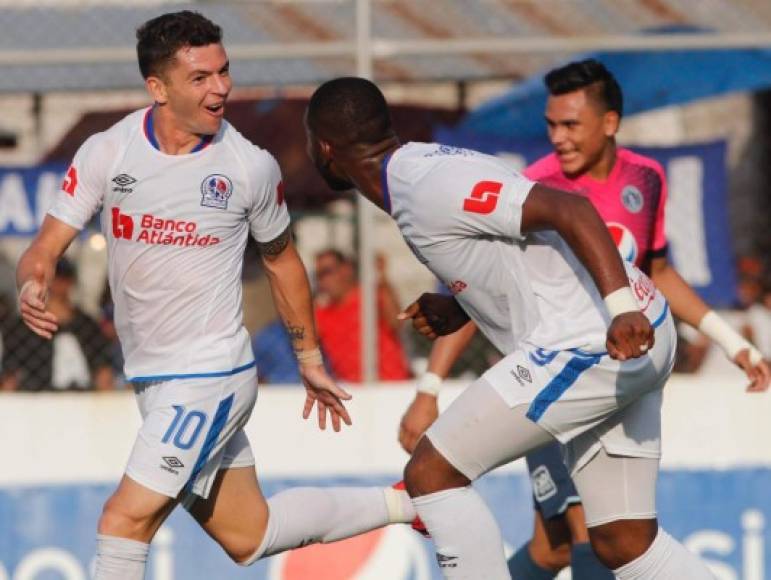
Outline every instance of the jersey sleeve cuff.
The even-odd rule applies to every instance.
[[[85,225],[86,224],[65,212],[63,212],[58,208],[52,208],[46,213],[56,219],[80,231],[84,229]]]
[[[668,244],[665,245],[658,249],[652,249],[648,251],[648,258],[651,259],[666,257],[668,254]]]

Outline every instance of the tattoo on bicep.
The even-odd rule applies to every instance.
[[[264,243],[260,241],[259,246],[260,251],[263,256],[275,256],[281,253],[288,245],[291,239],[291,233],[289,225],[280,235],[273,240]]]
[[[285,325],[289,334],[294,350],[301,350],[302,343],[305,335],[305,330],[303,326],[298,326],[294,325],[289,322],[286,322]]]

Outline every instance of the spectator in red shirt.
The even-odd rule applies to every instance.
[[[315,312],[319,339],[330,369],[338,380],[352,382],[362,382],[361,347],[361,325],[360,320],[361,292],[352,261],[337,250],[327,249],[316,255],[315,272],[317,287],[317,303]],[[395,294],[385,276],[385,260],[379,255],[377,264],[378,278],[377,295],[378,317],[378,379],[384,381],[406,380],[411,376],[405,353],[398,335],[398,321],[396,317],[400,310]]]

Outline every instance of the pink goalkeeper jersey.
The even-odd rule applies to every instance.
[[[590,200],[606,224],[624,259],[647,271],[651,258],[666,255],[666,239],[664,229],[664,215],[666,199],[666,183],[663,170],[658,162],[623,148],[617,148],[615,165],[606,180],[599,181],[586,174],[574,179],[568,177],[562,172],[557,155],[552,153],[531,164],[523,173],[529,178],[547,186],[584,195]]]

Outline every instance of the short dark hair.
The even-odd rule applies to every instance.
[[[164,14],[146,22],[136,30],[138,66],[144,79],[159,75],[170,62],[179,49],[187,46],[198,47],[221,43],[222,39],[222,29],[198,12],[186,10],[178,12]]]
[[[392,131],[390,113],[385,99],[379,88],[372,82],[366,79],[357,77],[341,77],[324,83],[316,89],[310,100],[307,111],[307,120],[310,128],[315,131],[332,131],[336,140],[346,144],[361,143],[375,143],[389,136]]]
[[[602,105],[605,110],[614,111],[621,117],[623,113],[623,95],[619,84],[613,74],[600,62],[594,59],[587,59],[582,61],[572,62],[566,65],[552,70],[544,76],[544,82],[551,95],[561,95],[581,89],[587,89],[587,93]]]

